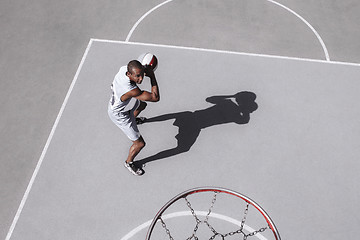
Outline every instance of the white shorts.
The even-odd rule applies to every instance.
[[[124,112],[120,112],[114,111],[111,109],[111,105],[109,102],[108,110],[108,114],[110,118],[115,124],[117,126],[124,132],[131,141],[135,141],[139,139],[141,135],[138,129],[134,115],[134,111],[139,107],[140,103],[140,101],[136,99],[136,104],[134,104],[133,108],[130,110]]]

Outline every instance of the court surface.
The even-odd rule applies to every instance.
[[[274,221],[283,239],[302,239],[306,238],[339,239],[354,237],[359,221],[355,213],[359,210],[358,171],[360,113],[357,107],[359,87],[358,40],[359,4],[354,1],[241,1],[133,1],[127,4],[110,2],[86,6],[73,3],[43,4],[40,0],[31,5],[19,2],[1,4],[5,44],[1,43],[2,50],[1,69],[3,78],[1,82],[2,116],[1,120],[2,144],[0,235],[12,239],[144,239],[149,222],[163,205],[174,196],[190,188],[205,186],[223,187],[245,194],[263,207]],[[161,62],[156,72],[162,97],[160,103],[150,103],[142,115],[151,119],[139,128],[148,144],[136,159],[146,164],[144,176],[134,177],[122,166],[131,143],[107,116],[107,104],[110,97],[110,84],[119,67],[144,52],[154,52]],[[225,205],[230,213],[221,218],[232,217],[232,204]],[[145,80],[140,88],[149,89],[149,83]]]
[[[311,235],[327,239],[350,238],[355,233],[347,230],[356,228],[358,220],[354,212],[358,211],[359,193],[357,189],[359,167],[357,160],[359,149],[360,111],[353,105],[360,100],[358,83],[359,67],[350,65],[223,52],[129,43],[92,40],[75,83],[15,230],[11,239],[120,239],[133,229],[150,220],[167,201],[182,191],[199,186],[220,186],[240,192],[254,199],[267,210],[278,228],[283,239],[303,239]],[[106,108],[110,95],[109,87],[120,63],[124,63],[146,51],[152,52],[159,57],[159,66],[156,72],[161,92],[161,102],[149,105],[142,115],[154,120],[139,127],[148,145],[136,159],[146,161],[145,174],[139,178],[132,175],[122,166],[131,142],[108,119]],[[137,233],[132,239],[144,239],[146,230]],[[149,83],[144,80],[143,88],[149,88]]]

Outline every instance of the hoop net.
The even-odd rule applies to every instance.
[[[252,200],[242,194],[229,190],[221,188],[203,187],[188,190],[176,196],[163,206],[154,218],[147,232],[146,240],[155,239],[168,239],[172,240],[183,239],[190,240],[207,239],[211,240],[226,239],[254,239],[269,240],[271,239],[280,240],[280,236],[274,224],[266,212],[257,204]]]

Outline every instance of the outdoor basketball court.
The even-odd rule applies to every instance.
[[[355,232],[348,229],[357,229],[359,221],[355,213],[360,210],[359,204],[360,198],[358,188],[360,166],[357,162],[359,154],[360,109],[355,106],[360,100],[358,79],[360,68],[356,65],[276,57],[210,50],[169,46],[99,40],[93,39],[89,44],[54,128],[47,146],[35,172],[35,178],[12,233],[11,240],[24,239],[144,239],[150,221],[165,203],[178,194],[188,189],[205,186],[223,187],[246,195],[262,206],[271,217],[279,231],[282,239],[301,239],[310,238],[333,239],[354,237]],[[131,143],[107,116],[107,106],[110,96],[110,85],[120,66],[144,52],[152,52],[159,58],[159,64],[156,73],[160,89],[161,99],[160,103],[150,103],[142,115],[155,120],[138,127],[148,144],[136,159],[146,161],[145,175],[138,177],[131,174],[122,166]],[[226,209],[241,221],[244,209],[217,201],[216,205]],[[145,79],[140,88],[149,89],[149,81]],[[199,210],[206,211],[212,198]],[[230,216],[221,215],[220,221]]]
[[[360,71],[359,59],[356,53],[359,48],[357,26],[359,4],[352,0],[327,3],[316,1],[203,1],[184,0],[140,1],[110,1],[86,6],[75,1],[51,4],[39,1],[30,3],[3,3],[5,42],[16,39],[11,45],[16,51],[5,51],[4,69],[9,67],[9,85],[1,91],[7,107],[11,110],[2,122],[6,129],[3,139],[12,152],[5,152],[2,171],[8,191],[3,193],[0,234],[7,234],[5,240],[92,239],[144,240],[154,218],[168,201],[190,189],[202,189],[176,201],[167,208],[154,228],[151,239],[188,239],[195,231],[201,239],[222,239],[213,232],[226,235],[226,239],[245,239],[239,228],[250,235],[247,239],[273,240],[272,223],[264,221],[264,215],[269,215],[283,239],[353,239],[360,222],[357,213],[360,209],[359,173],[360,137],[359,81]],[[123,165],[131,143],[108,117],[107,107],[111,94],[110,86],[120,67],[145,52],[151,52],[160,59],[156,73],[162,101],[150,104],[142,114],[150,120],[139,127],[147,145],[135,159],[144,165],[145,174],[140,177],[132,175]],[[64,100],[60,88],[69,85],[63,81],[71,70],[78,68]],[[63,103],[52,128],[47,131],[46,126],[52,126],[56,105],[44,104],[48,98]],[[23,113],[24,99],[11,95],[16,88],[17,96],[41,92],[38,96],[28,97],[29,108]],[[41,149],[36,166],[30,156]],[[150,90],[149,80],[145,78],[140,88]],[[30,117],[24,127],[19,122],[26,113]],[[73,66],[74,59],[83,53],[82,61]],[[30,69],[31,76],[25,80],[17,78],[28,75],[24,69]],[[24,194],[24,182],[29,183]],[[248,198],[251,204],[247,205],[243,200]],[[215,188],[216,192],[204,190]],[[124,40],[115,41],[97,38]]]

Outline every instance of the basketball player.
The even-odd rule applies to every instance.
[[[157,102],[160,100],[159,89],[154,72],[150,66],[144,67],[138,60],[131,60],[127,66],[122,66],[116,75],[111,86],[112,94],[108,107],[108,113],[110,118],[125,134],[133,143],[130,148],[128,156],[125,162],[125,167],[135,175],[142,175],[144,171],[133,163],[133,161],[136,156],[142,149],[145,145],[145,142],[138,129],[137,124],[137,120],[141,121],[144,118],[136,118],[147,106],[146,101],[153,102]],[[137,84],[141,84],[144,78],[144,76],[150,77],[151,87],[151,92],[140,90]]]

